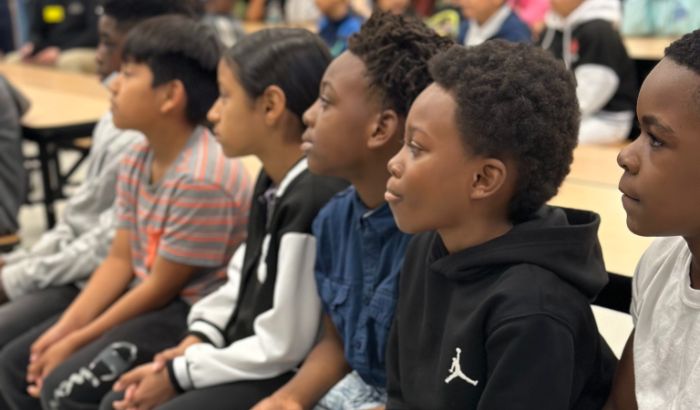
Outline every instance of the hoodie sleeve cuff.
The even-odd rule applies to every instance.
[[[28,293],[31,289],[24,273],[23,268],[25,264],[24,261],[4,267],[0,276],[0,281],[5,293],[10,300],[14,300]]]
[[[168,374],[175,390],[181,393],[194,388],[192,381],[190,377],[187,362],[185,356],[181,356],[167,362],[167,366]]]
[[[202,319],[198,319],[191,323],[187,333],[195,335],[202,339],[202,340],[211,344],[218,348],[222,348],[225,347],[225,339],[222,331],[218,327],[211,323]]]

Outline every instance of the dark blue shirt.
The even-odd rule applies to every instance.
[[[513,42],[517,42],[528,43],[532,42],[532,36],[529,28],[512,10],[497,32],[489,39],[501,39]],[[465,39],[469,31],[470,23],[467,18],[460,23],[459,33],[457,41],[460,44],[464,44]]]
[[[363,21],[361,17],[351,11],[346,16],[339,20],[333,21],[324,16],[321,17],[319,24],[319,35],[327,45],[332,56],[336,57],[344,51],[347,47],[347,40],[354,33],[359,31]]]
[[[349,364],[368,384],[378,387],[384,387],[386,382],[385,361],[385,349],[397,299],[398,285],[398,275],[410,236],[399,231],[395,223],[390,209],[386,203],[371,211],[362,203],[353,186],[335,196],[320,212],[313,223],[313,232],[317,239],[316,279],[325,312],[331,317],[343,341],[345,356]]]

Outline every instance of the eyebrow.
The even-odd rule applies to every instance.
[[[332,92],[334,92],[335,91],[331,83],[326,80],[325,80],[321,82],[321,86],[320,87],[321,91],[328,89]]]
[[[429,136],[431,135],[421,128],[420,128],[413,125],[406,127],[406,132],[407,140],[413,140],[413,137],[416,132],[418,132],[426,136],[427,137],[431,137]]]
[[[669,126],[661,122],[658,118],[653,116],[646,115],[642,117],[641,122],[648,127],[652,127],[660,129],[663,132],[669,134],[675,134],[674,130]]]

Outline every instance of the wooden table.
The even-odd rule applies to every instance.
[[[623,41],[627,50],[628,55],[633,59],[638,60],[647,60],[658,61],[663,58],[665,48],[672,42],[678,38],[676,37],[623,37]]]
[[[80,137],[90,136],[97,121],[107,110],[109,105],[109,93],[100,83],[96,76],[61,72],[53,69],[24,65],[13,65],[0,63],[0,72],[31,101],[30,111],[22,118],[23,137],[37,143],[39,150],[39,160],[42,178],[43,192],[43,202],[46,208],[46,220],[49,227],[53,226],[55,222],[54,200],[63,197],[63,184],[70,174],[61,174],[57,151],[62,147],[72,148],[72,141]],[[70,168],[75,171],[77,163]]]
[[[600,184],[611,187],[616,189],[620,178],[622,174],[622,170],[617,163],[617,157],[624,144],[618,144],[609,146],[591,145],[579,145],[574,152],[574,160],[572,164],[570,173],[567,177],[567,181],[573,181],[581,183],[587,183]]]

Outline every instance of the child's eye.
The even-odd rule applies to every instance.
[[[651,133],[647,133],[647,134],[649,137],[650,141],[650,145],[655,148],[661,147],[664,145],[663,141],[662,141],[652,134]]]
[[[405,145],[408,147],[409,151],[411,154],[411,156],[416,157],[422,152],[422,148],[418,145],[413,142],[414,141],[410,141]]]
[[[330,104],[330,103],[329,99],[323,96],[319,96],[320,105],[322,109],[326,109]]]

